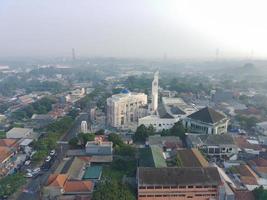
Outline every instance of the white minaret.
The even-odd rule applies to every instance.
[[[81,124],[81,132],[83,133],[87,133],[88,132],[88,128],[87,123],[86,121],[82,121]]]
[[[158,83],[159,75],[159,71],[156,71],[154,75],[154,80],[152,82],[152,101],[151,110],[152,112],[156,112],[158,107]]]

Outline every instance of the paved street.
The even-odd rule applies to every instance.
[[[54,171],[57,167],[62,159],[64,158],[66,153],[68,149],[68,145],[66,144],[59,144],[57,150],[56,148],[57,153],[57,157],[54,163],[49,171],[45,172],[39,176],[35,178],[30,179],[28,184],[24,187],[24,190],[20,192],[19,196],[16,198],[19,200],[34,200],[41,199],[41,188],[46,182],[49,175],[54,172]],[[77,132],[79,132],[81,121],[86,120],[88,120],[88,114],[86,113],[81,113],[75,120],[74,124],[70,130],[62,137],[62,141],[68,142],[71,138],[75,137]]]

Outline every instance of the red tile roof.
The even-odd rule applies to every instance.
[[[81,181],[73,180],[70,180],[66,181],[66,182],[64,186],[64,190],[66,193],[85,192],[92,192],[93,190],[94,185],[92,181]]]
[[[67,180],[68,176],[64,174],[51,174],[48,179],[47,184],[47,186],[59,187],[63,188],[65,183]]]
[[[11,156],[12,156],[13,152],[9,149],[11,148],[0,146],[0,163],[1,163]]]
[[[9,148],[18,146],[18,142],[17,144],[18,140],[16,139],[0,139],[0,146],[5,147],[11,147]]]

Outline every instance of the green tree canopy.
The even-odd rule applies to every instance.
[[[113,147],[118,146],[122,146],[123,144],[123,142],[119,135],[115,133],[111,133],[110,135],[109,133],[108,140],[112,142],[113,142]]]
[[[253,193],[256,200],[266,200],[267,198],[267,190],[264,189],[263,186],[261,186],[253,190]]]
[[[135,200],[135,197],[129,189],[124,185],[116,181],[112,180],[113,181],[106,181],[99,184],[93,194],[92,200]]]
[[[145,125],[140,125],[137,129],[134,136],[134,140],[137,141],[144,142],[148,136],[152,135],[156,133],[154,128],[151,124],[149,127],[143,126]]]

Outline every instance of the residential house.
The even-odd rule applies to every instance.
[[[232,136],[231,135],[227,133],[219,135],[196,134],[189,133],[191,134],[187,134],[186,140],[188,147],[193,148],[197,148],[199,149],[208,156],[213,157],[217,157],[227,159],[233,159],[233,160],[237,159],[238,149],[237,145],[236,145]]]

